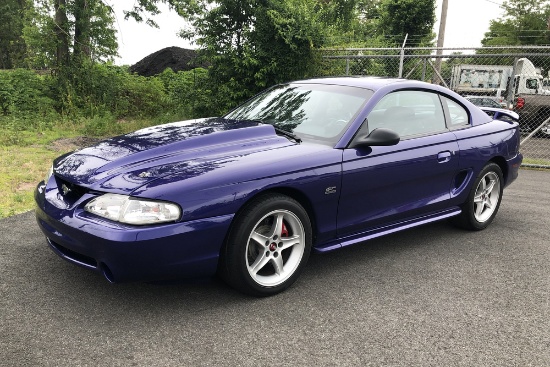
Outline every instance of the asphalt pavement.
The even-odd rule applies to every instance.
[[[216,280],[167,284],[110,284],[97,274],[64,262],[49,249],[30,212],[0,221],[0,366],[409,366],[550,366],[550,172],[521,170],[519,179],[505,190],[503,201],[496,219],[488,229],[475,233],[457,229],[443,221],[373,240],[328,254],[312,256],[302,276],[292,288],[277,296],[261,299],[243,296]]]

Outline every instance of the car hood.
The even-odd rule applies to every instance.
[[[108,139],[97,144],[60,157],[54,163],[55,176],[74,184],[91,189],[115,192],[127,193],[153,180],[210,163],[231,157],[280,148],[296,144],[276,134],[273,126],[253,121],[230,121],[219,118],[183,121],[147,128],[128,134]]]

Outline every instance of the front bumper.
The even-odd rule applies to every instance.
[[[42,182],[35,191],[36,211],[37,222],[53,251],[69,262],[101,273],[111,282],[164,280],[165,279],[213,276],[216,271],[220,250],[233,217],[229,215],[192,221],[152,226],[131,226],[106,220],[90,214],[82,210],[83,202],[90,198],[84,197],[71,208],[61,209],[53,205],[45,198],[46,193]]]

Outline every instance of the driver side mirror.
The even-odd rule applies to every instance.
[[[390,129],[384,128],[377,128],[368,134],[359,134],[351,143],[349,147],[352,148],[374,146],[392,146],[398,144],[400,140],[400,137],[398,133]]]

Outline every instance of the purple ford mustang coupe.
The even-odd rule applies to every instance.
[[[40,182],[35,193],[37,221],[53,251],[70,262],[99,272],[112,282],[220,275],[226,282],[243,292],[259,296],[275,294],[289,287],[303,270],[311,251],[326,252],[386,234],[446,218],[467,229],[482,230],[490,224],[498,211],[504,188],[516,178],[521,161],[518,125],[510,119],[494,120],[477,107],[445,88],[416,81],[374,78],[329,78],[299,81],[276,86],[258,95],[223,117],[179,122],[148,128],[106,140],[96,145],[59,157],[44,182]]]

